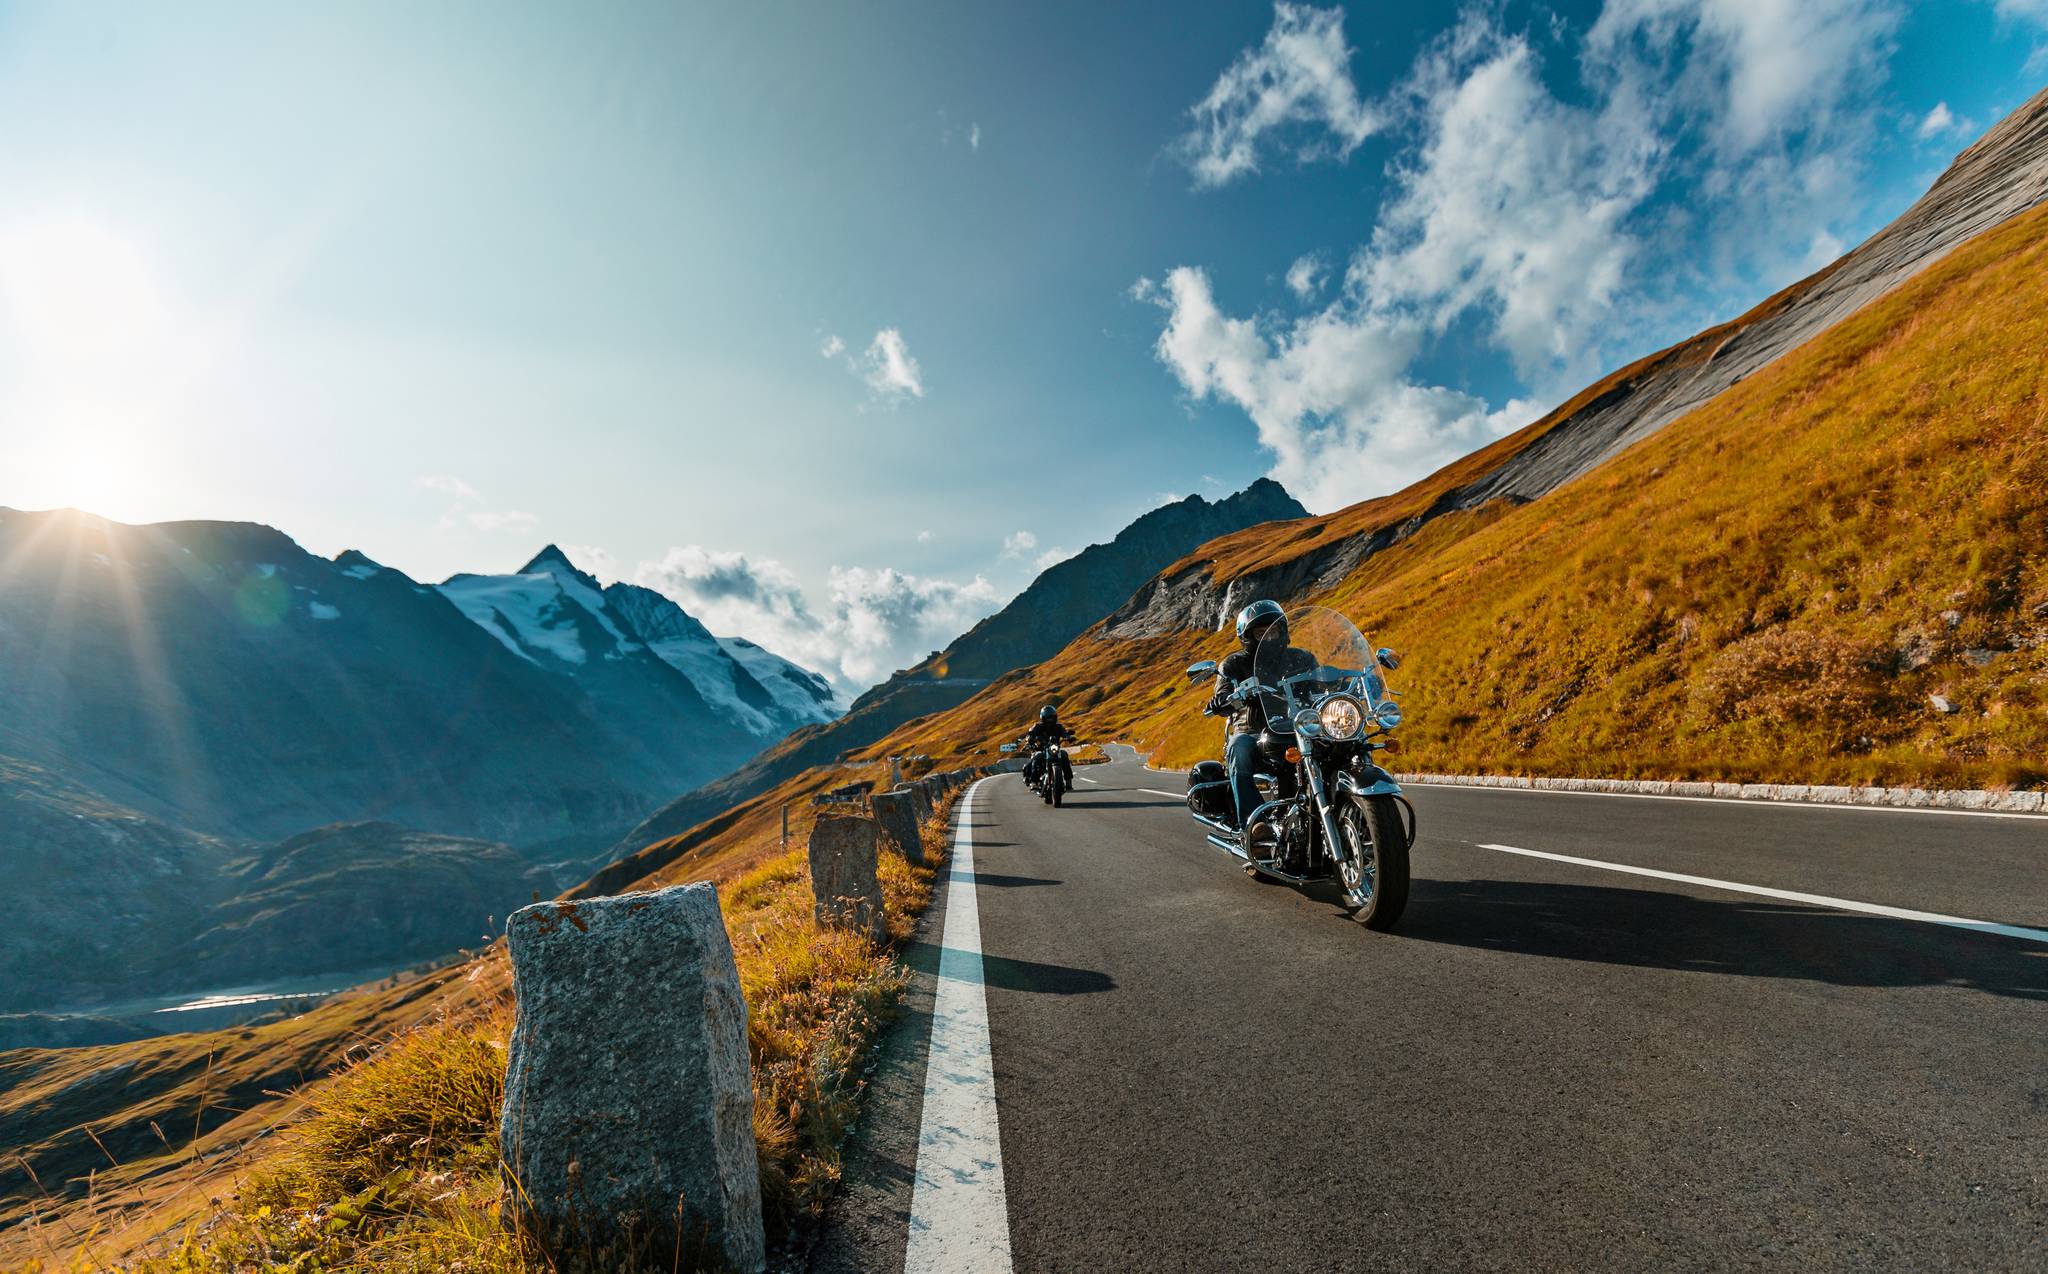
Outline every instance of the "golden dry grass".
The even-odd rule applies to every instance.
[[[448,980],[474,995],[294,1094],[291,1116],[234,1177],[212,1180],[213,1206],[170,1214],[140,1208],[118,1246],[85,1214],[45,1228],[43,1252],[16,1254],[25,1270],[98,1268],[118,1256],[150,1274],[206,1274],[249,1269],[526,1271],[617,1268],[641,1262],[632,1253],[551,1253],[504,1225],[497,1122],[513,1011],[503,950],[494,950]],[[746,999],[763,1196],[771,1236],[815,1214],[839,1179],[840,1148],[864,1094],[867,1058],[908,978],[893,949],[909,938],[929,901],[947,841],[948,801],[924,827],[928,864],[916,868],[890,853],[880,861],[889,944],[817,927],[803,851],[774,854],[751,869],[729,871],[720,882],[721,903]],[[719,859],[730,866],[757,847],[738,834]]]

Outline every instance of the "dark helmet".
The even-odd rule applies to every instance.
[[[1041,722],[1050,723],[1057,721],[1057,712],[1053,705],[1048,704],[1042,707],[1039,717]]]
[[[1247,652],[1253,652],[1261,641],[1270,637],[1285,643],[1288,636],[1284,611],[1275,601],[1262,599],[1243,608],[1237,616],[1236,631],[1240,645]]]

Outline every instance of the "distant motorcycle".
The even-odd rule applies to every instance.
[[[1027,788],[1040,795],[1045,803],[1056,808],[1063,806],[1063,797],[1070,788],[1066,775],[1071,762],[1067,750],[1057,745],[1047,745],[1034,753],[1024,777]],[[1019,744],[1006,744],[999,749],[1006,754],[1019,751]]]
[[[1268,725],[1258,740],[1262,802],[1252,811],[1242,831],[1231,825],[1232,795],[1223,763],[1202,761],[1189,772],[1186,798],[1192,817],[1209,828],[1208,842],[1243,860],[1248,871],[1299,885],[1335,879],[1356,919],[1375,930],[1393,929],[1406,905],[1410,886],[1409,855],[1416,829],[1414,811],[1391,774],[1378,765],[1375,756],[1396,746],[1389,735],[1403,717],[1380,672],[1400,666],[1393,650],[1372,648],[1350,619],[1326,607],[1303,607],[1288,613],[1286,629],[1292,640],[1263,643],[1254,653],[1253,681],[1239,686],[1239,697],[1260,696]],[[1217,664],[1205,660],[1185,670],[1191,682],[1216,676]],[[1289,645],[1310,655],[1314,666],[1284,656]]]

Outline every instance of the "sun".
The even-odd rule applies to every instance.
[[[0,366],[6,373],[0,404],[10,427],[1,443],[8,500],[38,507],[74,506],[117,518],[132,512],[147,489],[141,478],[156,421],[175,390],[188,333],[180,331],[151,260],[133,241],[93,218],[69,215],[0,226]]]

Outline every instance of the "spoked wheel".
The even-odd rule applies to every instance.
[[[1338,872],[1348,900],[1355,908],[1354,917],[1369,928],[1381,931],[1391,930],[1399,920],[1408,898],[1410,878],[1407,833],[1393,798],[1387,796],[1352,797],[1340,802],[1337,821],[1345,838],[1348,857]]]

